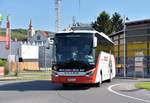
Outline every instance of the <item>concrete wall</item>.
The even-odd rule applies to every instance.
[[[9,54],[9,50],[5,49],[5,42],[0,42],[0,59],[7,59]],[[13,42],[15,41],[11,42],[11,54],[14,55],[18,55],[20,46],[21,43],[19,42]]]

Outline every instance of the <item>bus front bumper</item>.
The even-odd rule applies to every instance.
[[[87,77],[89,76],[57,76],[53,77],[52,75],[52,82],[54,83],[58,83],[63,84],[61,83],[75,84],[84,84],[95,83],[94,80],[95,79],[91,76]]]

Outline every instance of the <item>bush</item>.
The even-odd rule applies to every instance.
[[[1,66],[5,67],[6,65],[6,60],[1,60],[0,58],[0,66]]]
[[[0,66],[4,67],[5,69],[4,73],[5,71],[5,75],[9,74],[8,73],[7,61],[5,60],[0,59]]]

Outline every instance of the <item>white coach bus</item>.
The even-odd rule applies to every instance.
[[[115,76],[116,71],[115,70],[115,58],[113,54],[114,52],[114,45],[110,38],[106,35],[104,33],[100,33],[96,31],[79,30],[75,31],[66,31],[59,33],[55,34],[54,41],[54,60],[52,68],[52,82],[55,83],[60,83],[64,86],[68,86],[70,84],[95,84],[98,88],[102,82],[102,81],[106,81],[106,80],[110,82]]]

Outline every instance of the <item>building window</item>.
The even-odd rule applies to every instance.
[[[122,33],[120,36],[120,39],[124,38],[124,35]]]
[[[118,45],[118,41],[114,41],[114,44],[117,45]]]
[[[114,36],[114,40],[118,40],[118,35],[116,36]]]
[[[41,38],[41,36],[39,34],[37,37],[37,40],[40,40]]]

